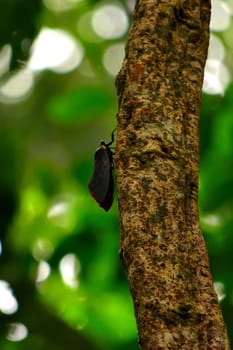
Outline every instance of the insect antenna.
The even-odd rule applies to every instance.
[[[108,147],[110,146],[112,145],[115,139],[114,136],[114,134],[117,129],[117,127],[115,128],[114,129],[111,134],[111,141],[109,143],[105,144],[107,147],[111,148],[115,148],[114,147]]]

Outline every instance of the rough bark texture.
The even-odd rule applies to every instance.
[[[118,130],[116,149],[116,165],[121,227],[121,257],[127,276],[134,304],[139,334],[139,343],[143,349],[153,350],[158,349],[229,349],[228,340],[216,294],[213,288],[206,248],[199,226],[197,195],[198,191],[199,151],[199,120],[201,88],[209,38],[210,0],[139,0],[136,5],[133,21],[126,47],[126,56],[121,70],[117,78],[119,101]]]

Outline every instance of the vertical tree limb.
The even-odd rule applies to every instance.
[[[122,68],[117,78],[117,86],[119,98],[118,132],[116,150],[116,165],[121,227],[121,257],[127,276],[133,299],[139,334],[141,349],[229,349],[229,344],[217,297],[213,287],[205,244],[199,226],[197,195],[198,189],[199,157],[199,118],[201,89],[209,39],[210,0],[139,0],[136,5],[133,21],[126,47],[126,54]]]

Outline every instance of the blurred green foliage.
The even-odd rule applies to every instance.
[[[85,52],[84,61],[74,70],[65,74],[59,74],[46,70],[35,75],[33,90],[20,101],[12,103],[1,103],[0,158],[1,163],[0,182],[0,229],[2,246],[0,280],[8,282],[18,303],[18,311],[10,313],[0,312],[0,350],[93,349],[129,350],[137,348],[137,334],[132,304],[126,280],[118,257],[119,237],[117,199],[108,214],[101,210],[88,194],[87,185],[92,172],[94,151],[100,139],[110,142],[110,135],[116,124],[117,100],[114,85],[114,77],[107,72],[103,64],[104,50],[111,44],[125,40],[124,36],[109,40],[98,38],[85,23],[87,32],[77,31],[77,22],[82,15],[95,9],[100,3],[95,1],[47,0],[43,3],[39,1],[14,0],[4,0],[0,15],[6,20],[0,21],[1,45],[10,44],[13,51],[10,70],[7,75],[17,68],[22,69],[21,60],[29,56],[20,51],[25,38],[33,40],[43,26],[62,29],[70,33],[81,42]],[[231,276],[233,237],[233,95],[233,88],[231,84],[224,96],[204,94],[201,121],[201,165],[199,201],[200,205],[201,223],[208,247],[212,272],[216,282],[221,282],[224,289],[225,298],[221,302],[230,337],[233,338],[232,322],[233,318],[233,280]],[[21,340],[13,339],[12,326],[16,323],[22,323],[28,329],[28,335]],[[63,279],[65,268],[71,269],[71,276],[68,282]],[[87,61],[92,74],[85,74]],[[129,17],[129,10],[122,1],[123,8]],[[4,83],[6,75],[2,75],[0,83]],[[57,11],[48,6],[52,4]],[[63,11],[59,7],[66,6]]]

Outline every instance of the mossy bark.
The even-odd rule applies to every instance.
[[[210,0],[138,0],[126,46],[126,56],[116,81],[119,99],[118,130],[116,149],[116,167],[121,229],[121,245],[120,254],[127,276],[133,299],[139,334],[139,344],[145,350],[166,349],[229,349],[228,339],[219,304],[213,286],[205,243],[199,227],[198,202],[199,144],[199,124],[200,100],[204,68],[208,48],[209,34]]]

